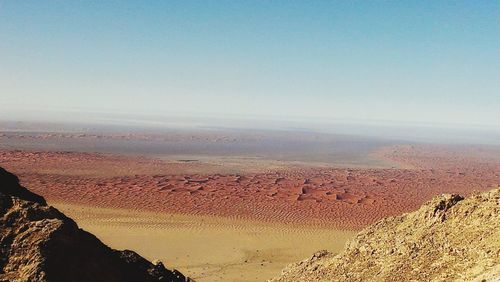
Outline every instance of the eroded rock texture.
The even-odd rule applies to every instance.
[[[336,255],[323,251],[317,253],[310,259],[288,266],[276,281],[498,281],[500,277],[500,188],[480,194],[474,194],[465,199],[457,195],[444,195],[437,197],[423,205],[419,210],[399,216],[386,218],[366,228],[348,243],[344,252]]]
[[[165,268],[162,263],[153,264],[134,252],[129,250],[119,251],[109,248],[93,235],[79,228],[75,222],[54,208],[47,205],[44,198],[31,192],[20,185],[16,176],[0,168],[0,281],[188,281],[189,279],[176,270],[171,271]]]

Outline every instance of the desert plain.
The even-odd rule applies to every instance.
[[[443,144],[288,130],[274,131],[256,130],[214,129],[153,131],[149,130],[78,130],[11,126],[0,131],[0,165],[20,176],[21,183],[76,220],[80,227],[93,233],[113,248],[130,248],[151,260],[162,260],[169,268],[175,268],[198,281],[262,281],[277,276],[285,265],[304,259],[319,250],[340,251],[356,231],[382,218],[414,210],[434,196],[443,193],[456,193],[467,195],[475,191],[484,191],[500,185],[500,147],[493,145]]]

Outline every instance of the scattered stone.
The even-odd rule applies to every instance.
[[[381,220],[366,228],[347,244],[345,251],[337,255],[324,251],[320,251],[307,260],[293,264],[284,269],[281,276],[272,281],[473,281],[500,281],[500,187],[481,194],[476,193],[465,199],[458,195],[442,195],[426,203],[417,211]]]

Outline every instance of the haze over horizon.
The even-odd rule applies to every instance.
[[[34,110],[34,117],[47,117],[47,112],[78,111],[170,115],[178,114],[267,117],[280,118],[376,120],[429,123],[478,124],[500,128],[500,119],[497,112],[500,105],[500,1],[386,2],[289,2],[177,1],[159,2],[107,1],[52,2],[48,4],[37,1],[0,1],[0,111],[9,112]]]
[[[381,0],[51,0],[0,0],[0,281],[173,281],[177,282],[334,281],[500,281],[500,78],[500,0]]]

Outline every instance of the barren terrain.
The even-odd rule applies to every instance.
[[[188,274],[197,281],[264,281],[279,274],[284,266],[294,261],[301,260],[317,250],[327,246],[334,253],[342,250],[346,241],[354,236],[355,232],[338,230],[327,228],[303,227],[299,228],[283,224],[272,224],[255,221],[213,216],[198,216],[114,209],[58,203],[51,203],[66,214],[75,219],[82,228],[97,235],[100,239],[118,249],[128,248],[137,251],[151,261],[159,260]]]
[[[308,259],[291,265],[284,269],[281,276],[272,281],[442,281],[500,281],[500,187],[487,192],[475,193],[464,199],[462,196],[449,194],[437,196],[415,211],[394,217],[389,217],[365,228],[346,244],[346,248],[338,255],[325,251],[318,252]]]
[[[399,214],[414,209],[439,193],[459,193],[467,195],[474,190],[485,190],[499,184],[499,165],[495,160],[477,156],[468,158],[465,152],[458,159],[453,151],[432,158],[420,151],[425,149],[418,147],[396,146],[379,151],[382,157],[408,164],[412,168],[365,169],[357,168],[321,168],[298,166],[291,166],[255,173],[181,173],[187,171],[195,171],[203,163],[173,162],[143,157],[128,157],[88,153],[27,151],[0,151],[2,165],[20,175],[24,184],[32,187],[33,191],[46,197],[49,201],[88,205],[102,207],[197,215],[207,215],[304,225],[329,226],[344,229],[358,229],[386,216]]]
[[[284,265],[299,260],[320,248],[336,252],[358,230],[382,218],[414,210],[434,196],[443,193],[457,193],[467,196],[474,191],[483,191],[500,185],[500,151],[498,147],[418,144],[400,145],[389,142],[357,140],[353,137],[293,135],[283,133],[254,137],[233,133],[220,136],[205,133],[200,136],[184,133],[170,137],[166,135],[88,135],[60,133],[29,133],[7,132],[0,136],[0,165],[20,176],[22,183],[74,218],[82,226],[114,248],[130,246],[151,260],[159,259],[200,281],[236,280],[245,281],[261,281],[278,275]],[[213,150],[213,154],[202,154],[203,150]],[[299,140],[280,143],[285,139]]]

